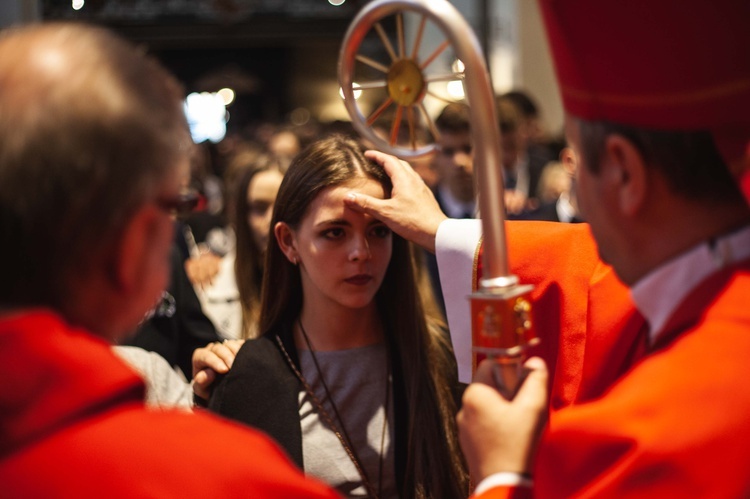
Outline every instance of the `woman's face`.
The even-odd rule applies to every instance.
[[[253,236],[253,240],[257,248],[261,253],[265,253],[268,241],[271,218],[274,204],[283,176],[278,170],[267,170],[255,174],[249,183],[246,195],[246,201],[248,209],[247,214],[247,221],[251,232]]]
[[[391,231],[381,222],[371,216],[358,213],[344,206],[343,199],[352,189],[382,199],[385,191],[378,182],[370,179],[358,178],[338,186],[326,188],[314,199],[296,231],[290,231],[295,252],[292,257],[299,261],[305,306],[320,307],[335,304],[352,309],[360,309],[371,304],[382,282],[391,258],[392,248]]]

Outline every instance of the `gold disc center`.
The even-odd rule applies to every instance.
[[[421,70],[415,61],[411,59],[401,59],[393,63],[387,74],[387,83],[389,95],[398,105],[405,106],[412,106],[418,101],[422,94],[425,84]]]

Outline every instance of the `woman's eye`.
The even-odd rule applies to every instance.
[[[391,233],[391,230],[386,226],[384,225],[380,225],[382,226],[377,226],[373,228],[372,232],[374,236],[380,238],[384,238],[388,237]]]
[[[255,216],[265,216],[271,204],[266,202],[262,202],[254,202],[249,205],[249,213]]]
[[[329,239],[337,239],[341,238],[344,234],[344,233],[343,229],[339,228],[332,228],[325,231],[324,231],[322,235],[326,238]]]

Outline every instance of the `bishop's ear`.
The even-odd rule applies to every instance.
[[[642,154],[632,141],[621,135],[611,134],[605,140],[604,157],[602,163],[603,171],[614,190],[617,201],[622,212],[627,215],[636,214],[643,206],[646,200],[648,184],[648,169]]]
[[[279,246],[282,252],[290,262],[296,265],[299,260],[298,252],[296,246],[296,239],[294,231],[284,222],[278,222],[274,227],[274,235]]]
[[[133,215],[126,223],[119,240],[116,251],[112,254],[115,284],[122,292],[135,293],[143,292],[144,286],[149,286],[162,278],[166,281],[153,286],[165,287],[169,269],[169,261],[165,257],[171,247],[174,236],[172,221],[153,207],[145,207]]]
[[[574,150],[570,147],[564,147],[560,153],[559,158],[561,164],[562,164],[565,171],[569,176],[574,177],[578,166],[578,162],[576,154]]]

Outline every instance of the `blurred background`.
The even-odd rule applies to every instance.
[[[268,236],[273,195],[257,193],[252,180],[257,172],[283,174],[295,155],[308,143],[333,132],[357,136],[344,105],[337,72],[341,44],[353,19],[370,0],[0,0],[0,30],[22,23],[59,20],[85,22],[110,28],[162,62],[184,84],[186,113],[196,147],[191,164],[190,187],[200,195],[197,209],[180,217],[175,234],[172,281],[163,298],[165,314],[144,322],[130,344],[157,352],[190,378],[192,349],[216,339],[246,337],[254,334],[251,310],[261,282],[263,247],[260,235]],[[372,28],[358,47],[352,77],[354,84],[347,91],[358,110],[381,136],[417,147],[438,141],[433,153],[411,163],[440,201],[454,200],[442,207],[452,218],[477,216],[468,114],[463,91],[463,65],[437,25],[413,11],[381,19],[382,32]],[[450,0],[472,27],[485,57],[495,96],[502,152],[506,216],[576,222],[572,173],[560,165],[562,110],[536,0]],[[414,68],[416,63],[429,81],[425,92],[419,91],[420,111],[396,109],[387,93],[385,73],[400,74],[398,68]],[[425,254],[423,262],[440,312],[441,294],[435,258]],[[241,301],[234,262],[258,269],[241,281],[257,288]],[[399,83],[399,88],[415,88],[423,82],[418,78]],[[453,124],[438,131],[437,116]],[[404,55],[418,61],[397,61],[401,47]],[[400,125],[404,119],[417,121],[415,127]],[[217,283],[205,287],[202,274]]]
[[[189,115],[197,143],[206,140],[218,143],[226,135],[263,123],[288,123],[300,127],[310,122],[329,123],[349,121],[339,91],[336,73],[340,45],[350,21],[369,0],[1,0],[0,5],[0,27],[37,20],[78,20],[108,26],[127,38],[143,46],[165,64],[185,84]],[[453,4],[472,25],[484,50],[496,94],[519,88],[534,96],[541,111],[540,124],[545,135],[557,136],[561,128],[562,112],[536,3],[528,0],[452,0]],[[383,56],[383,46],[375,39],[367,39],[360,51],[376,59]],[[437,46],[443,39],[442,34],[428,27],[423,43],[426,48]],[[456,58],[447,50],[433,64],[448,73]],[[441,92],[446,100],[461,99],[461,87],[450,89],[447,81]],[[438,101],[427,104],[430,113],[436,114],[445,102]],[[407,18],[404,23],[407,36],[416,29],[416,22]],[[392,24],[383,24],[390,33],[394,28]]]

